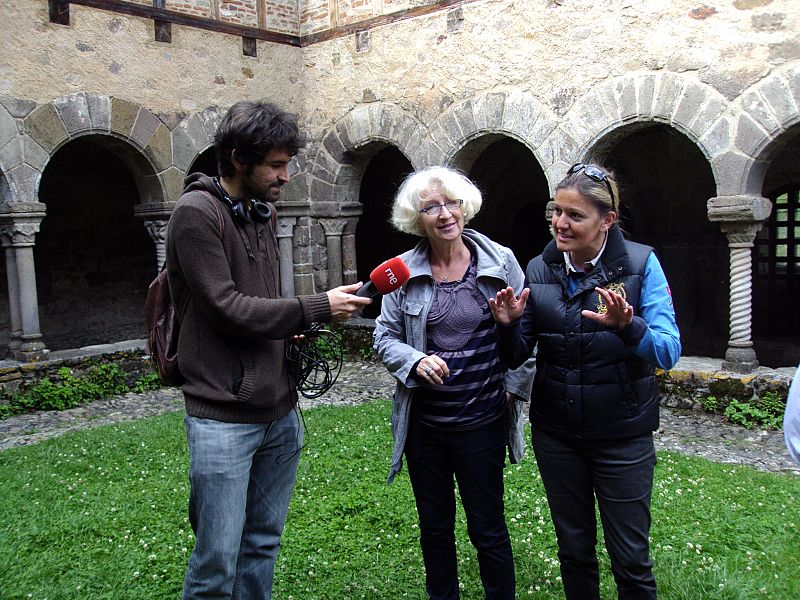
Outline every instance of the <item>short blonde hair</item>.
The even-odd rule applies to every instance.
[[[394,227],[402,232],[414,235],[423,236],[422,231],[418,224],[421,206],[429,194],[434,191],[438,192],[450,200],[464,200],[461,208],[465,224],[471,220],[479,211],[482,205],[482,197],[480,191],[466,176],[455,170],[447,167],[436,166],[426,168],[413,173],[406,178],[396,194],[392,209],[391,222]]]

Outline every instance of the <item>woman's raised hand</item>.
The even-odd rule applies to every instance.
[[[523,313],[530,292],[530,288],[526,287],[521,293],[519,297],[515,297],[513,288],[510,287],[497,291],[496,298],[489,300],[490,307],[496,322],[505,325],[509,324],[520,318]]]
[[[595,289],[602,299],[606,307],[605,313],[600,313],[587,310],[582,311],[582,316],[595,321],[610,329],[622,329],[631,323],[634,314],[633,307],[629,305],[624,297],[618,293],[598,287]]]

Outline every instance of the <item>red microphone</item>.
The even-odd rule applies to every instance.
[[[362,286],[356,293],[357,296],[374,298],[378,295],[384,295],[393,292],[404,284],[410,277],[410,273],[409,269],[402,259],[398,257],[394,257],[378,265],[370,274],[370,281]]]

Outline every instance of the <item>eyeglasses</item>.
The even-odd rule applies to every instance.
[[[441,212],[442,208],[446,208],[449,212],[453,212],[459,210],[463,204],[463,199],[457,199],[455,200],[449,200],[442,204],[434,204],[420,209],[419,212],[424,213],[430,216],[438,216]]]
[[[586,176],[595,181],[605,183],[611,197],[613,207],[616,209],[618,205],[607,173],[601,168],[592,164],[576,163],[569,168],[567,172],[567,176],[583,171]]]

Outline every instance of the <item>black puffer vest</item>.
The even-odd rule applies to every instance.
[[[533,317],[538,335],[537,369],[531,401],[530,422],[540,428],[557,434],[586,439],[622,439],[644,434],[657,429],[659,420],[659,399],[653,366],[636,356],[616,333],[581,315],[583,309],[597,312],[601,305],[595,287],[610,288],[624,295],[636,314],[640,314],[639,301],[646,261],[653,248],[624,240],[619,227],[611,227],[602,257],[593,271],[580,281],[574,293],[569,295],[563,255],[552,240],[541,254],[529,263],[526,275],[531,291],[528,304],[533,303]]]

